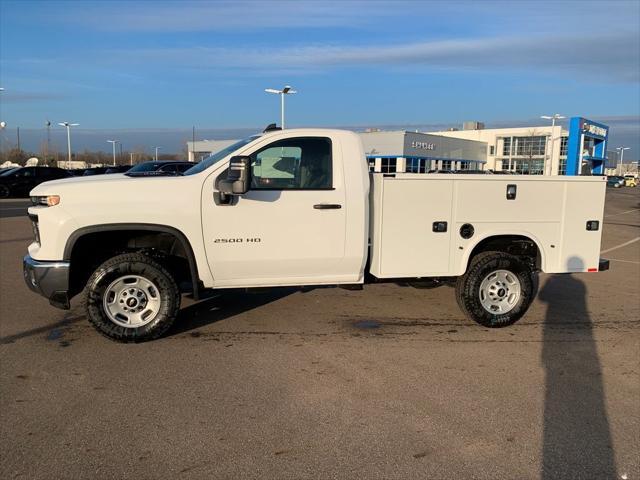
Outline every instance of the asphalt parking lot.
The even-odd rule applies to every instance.
[[[198,304],[186,301],[177,326],[163,340],[137,345],[118,345],[98,335],[86,322],[79,297],[68,312],[55,309],[25,288],[20,263],[32,234],[26,217],[0,214],[0,478],[209,478],[560,479],[640,479],[640,189],[608,190],[602,248],[604,257],[612,259],[610,271],[594,274],[542,276],[539,296],[526,317],[513,327],[497,330],[484,329],[461,317],[451,287],[428,290],[392,285],[372,285],[361,292],[327,288],[304,292],[285,290],[257,293],[227,292]],[[17,206],[0,202],[0,212]]]

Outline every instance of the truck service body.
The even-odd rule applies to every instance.
[[[608,268],[608,262],[599,259],[606,181],[604,177],[541,177],[508,175],[394,174],[370,174],[360,138],[354,132],[323,129],[272,130],[232,145],[181,175],[134,178],[121,174],[60,180],[41,184],[30,193],[35,206],[28,209],[36,237],[24,260],[25,283],[57,307],[68,308],[71,297],[85,290],[88,318],[101,333],[118,341],[141,341],[159,337],[171,324],[178,313],[180,291],[199,296],[203,289],[328,285],[359,286],[370,281],[412,280],[419,281],[457,280],[457,300],[465,314],[486,326],[506,326],[521,318],[535,295],[537,272],[560,273],[598,271]]]

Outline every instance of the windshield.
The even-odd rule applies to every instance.
[[[190,175],[202,172],[235,151],[248,144],[259,137],[259,135],[255,135],[239,141],[211,155],[193,167],[185,171],[182,175]]]
[[[6,170],[7,171],[2,171],[2,173],[0,173],[0,176],[7,176],[13,172],[17,171],[20,168],[18,167],[13,167]]]
[[[158,167],[158,163],[154,162],[145,162],[137,165],[129,169],[127,173],[143,172],[154,171]]]

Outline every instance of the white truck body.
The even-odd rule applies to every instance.
[[[602,177],[543,177],[506,175],[398,174],[370,174],[359,136],[349,131],[318,129],[294,129],[270,132],[256,138],[207,166],[185,175],[135,178],[119,174],[67,179],[41,184],[30,193],[35,200],[58,195],[60,203],[54,206],[35,206],[28,209],[40,237],[29,246],[29,259],[25,259],[25,277],[30,287],[48,297],[57,306],[68,307],[68,299],[80,290],[73,282],[86,282],[88,274],[75,264],[91,260],[93,247],[98,251],[144,248],[162,250],[166,256],[177,255],[188,261],[194,295],[204,288],[363,284],[369,275],[379,279],[454,277],[463,275],[482,245],[501,246],[524,240],[535,251],[529,255],[537,270],[550,273],[598,271],[606,179]],[[227,196],[228,203],[220,202],[220,182],[228,176],[231,157],[248,156],[255,175],[274,168],[274,159],[285,166],[278,179],[258,179],[268,186],[269,182],[286,182],[305,174],[299,170],[306,154],[294,145],[312,139],[321,139],[330,143],[330,176],[324,188],[251,188],[241,194]],[[51,299],[54,287],[43,287],[33,272],[44,271],[49,261],[67,267],[64,301]],[[173,236],[176,241],[170,248],[150,243],[149,236],[159,232],[164,237]],[[471,225],[473,234],[463,239],[461,227]],[[445,231],[435,231],[434,223],[446,223]],[[507,190],[516,187],[515,198],[507,199]]]

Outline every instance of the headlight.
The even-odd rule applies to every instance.
[[[47,206],[49,207],[57,205],[60,203],[60,196],[56,195],[49,195],[47,196],[32,196],[31,199],[33,205],[36,206],[40,205],[41,206]]]

